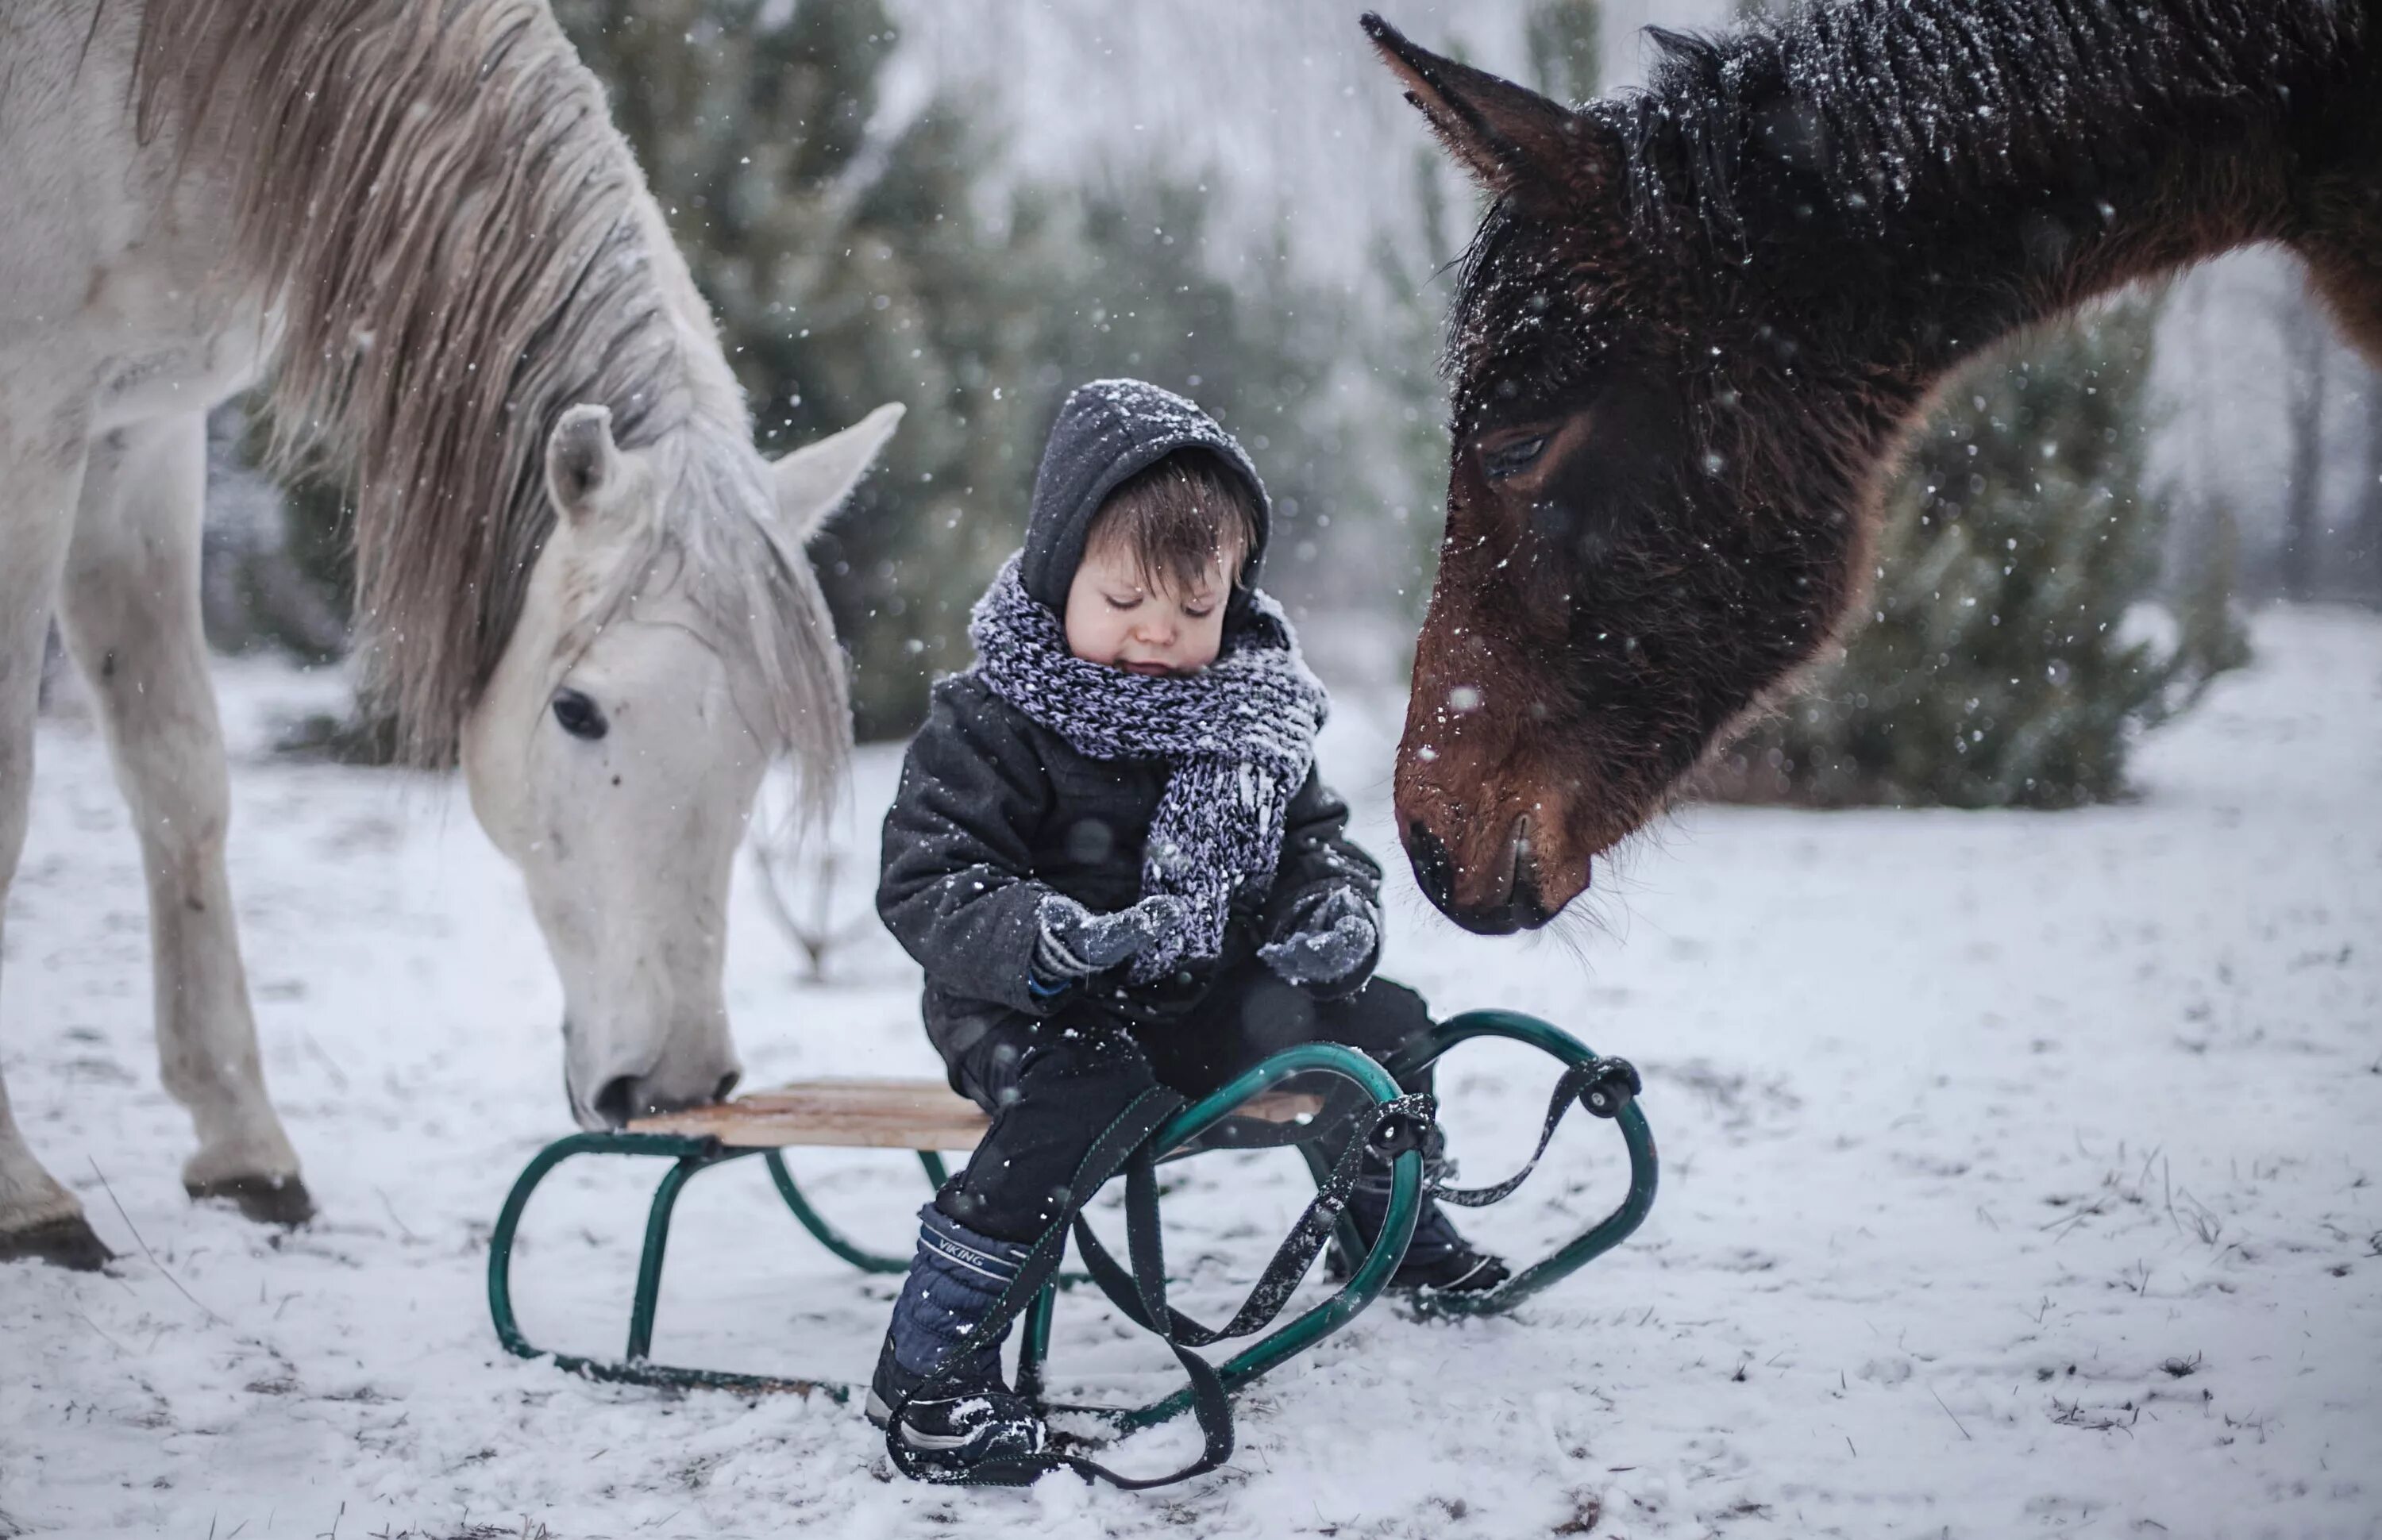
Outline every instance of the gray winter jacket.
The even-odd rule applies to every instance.
[[[1002,1016],[1090,1008],[1130,1024],[1160,1025],[1190,1016],[1220,980],[1259,966],[1256,947],[1279,936],[1301,898],[1332,886],[1352,886],[1377,901],[1381,869],[1345,837],[1346,805],[1311,772],[1288,806],[1282,853],[1271,884],[1246,883],[1235,895],[1222,952],[1148,985],[1127,987],[1122,967],[1050,998],[1027,987],[1040,899],[1056,890],[1099,912],[1124,909],[1139,898],[1143,847],[1169,772],[1160,760],[1095,760],[1006,703],[972,673],[936,685],[927,719],[910,745],[899,789],[884,824],[878,911],[889,929],[926,971],[925,1017],[930,1037],[948,1060],[963,1053]],[[1244,570],[1251,582],[1267,524],[1264,493],[1238,444],[1188,401],[1135,382],[1104,382],[1077,390],[1062,409],[1036,483],[1024,571],[1029,593],[1061,609],[1094,513],[1116,484],[1180,447],[1214,450],[1257,491],[1260,544]],[[1371,959],[1331,993],[1354,992],[1371,973]],[[1251,620],[1229,608],[1225,645]]]

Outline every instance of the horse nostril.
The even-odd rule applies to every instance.
[[[741,1079],[741,1071],[731,1070],[722,1075],[717,1085],[712,1099],[715,1103],[726,1101]]]
[[[1453,900],[1453,866],[1445,846],[1418,819],[1407,826],[1406,844],[1418,884],[1426,898],[1437,908],[1446,911]]]
[[[620,1076],[606,1083],[593,1100],[592,1108],[607,1126],[615,1130],[624,1128],[638,1109],[640,1082],[633,1076]]]

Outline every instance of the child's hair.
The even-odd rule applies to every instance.
[[[1251,488],[1216,455],[1204,449],[1182,449],[1169,455],[1120,483],[1105,499],[1086,534],[1086,553],[1111,543],[1123,542],[1144,581],[1162,582],[1182,592],[1194,588],[1221,556],[1228,568],[1228,581],[1235,585],[1257,540],[1259,516]]]

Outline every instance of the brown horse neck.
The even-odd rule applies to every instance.
[[[1669,57],[1628,115],[1641,215],[1654,214],[1647,173],[1660,168],[1663,198],[1739,268],[1809,362],[1827,361],[1917,400],[1933,382],[1995,341],[2119,287],[2248,243],[2307,237],[2312,186],[2371,155],[2382,112],[2377,110],[2367,0],[2149,0],[2124,12],[2086,0],[1852,0],[1706,43],[1665,37]]]

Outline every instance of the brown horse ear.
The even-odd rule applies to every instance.
[[[1585,118],[1552,100],[1499,77],[1431,53],[1411,42],[1377,14],[1368,12],[1359,24],[1442,141],[1488,192],[1504,197],[1540,183],[1568,184],[1582,177],[1596,141]]]

